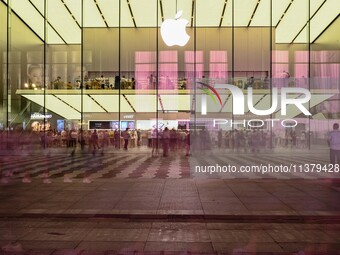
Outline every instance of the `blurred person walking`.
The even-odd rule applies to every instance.
[[[131,139],[131,135],[129,129],[130,128],[125,128],[127,129],[123,132],[124,144],[124,150],[128,150],[128,148],[129,140]]]
[[[340,134],[339,125],[338,123],[334,123],[333,126],[333,131],[330,132],[328,138],[328,144],[330,148],[330,163],[333,164],[340,164]]]
[[[170,136],[170,132],[168,128],[169,127],[165,127],[163,134],[162,140],[163,142],[163,156],[166,157],[168,156],[169,150]]]

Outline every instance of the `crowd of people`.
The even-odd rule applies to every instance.
[[[126,128],[125,130],[89,130],[83,131],[74,129],[58,132],[54,129],[43,132],[32,132],[15,130],[10,132],[0,131],[0,150],[12,150],[16,149],[29,151],[33,149],[64,147],[69,148],[74,152],[77,147],[88,150],[94,154],[98,151],[102,153],[108,149],[124,150],[126,151],[135,148],[149,148],[152,156],[162,155],[166,157],[172,154],[184,154],[189,157],[191,151],[200,152],[214,149],[218,149],[230,152],[249,152],[253,153],[266,152],[277,147],[292,148],[308,148],[311,142],[312,134],[305,131],[301,131],[297,132],[293,129],[286,129],[285,132],[276,134],[267,130],[254,129],[250,130],[239,130],[235,129],[226,131],[221,129],[213,131],[202,128],[193,131],[165,127],[164,129],[151,129],[147,130],[133,129]],[[334,158],[340,157],[337,152],[340,145],[339,125],[335,123],[334,130],[330,133],[333,137],[325,139],[329,142],[329,146],[333,149],[332,156]]]
[[[69,148],[73,149],[73,153],[77,147],[85,148],[94,154],[99,150],[102,154],[106,149],[127,150],[135,148],[146,147],[150,149],[153,156],[159,155],[163,151],[163,156],[167,157],[170,153],[182,151],[189,156],[190,138],[190,131],[181,129],[177,130],[173,128],[170,131],[167,127],[163,129],[154,129],[144,130],[127,128],[124,130],[114,129],[116,130],[88,130],[84,131],[73,129],[59,132],[54,129],[49,130],[45,132],[25,132],[21,131],[5,132],[0,132],[0,150],[11,149],[26,149],[30,147],[35,148],[38,143],[40,148]]]

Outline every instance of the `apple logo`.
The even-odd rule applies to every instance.
[[[190,37],[186,32],[186,25],[188,24],[188,20],[180,18],[182,15],[183,11],[181,10],[176,13],[175,19],[167,19],[162,23],[161,28],[161,35],[163,40],[167,46],[175,46],[173,45],[183,46],[189,41]]]

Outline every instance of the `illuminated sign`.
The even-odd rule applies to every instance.
[[[32,113],[30,117],[32,120],[36,120],[47,119],[52,118],[52,114],[46,114],[46,115],[39,113]]]

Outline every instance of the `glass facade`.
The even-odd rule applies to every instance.
[[[197,129],[208,128],[214,131],[253,128],[242,122],[256,119],[262,129],[269,131],[271,137],[287,137],[287,131],[278,121],[267,123],[266,119],[283,119],[280,105],[270,114],[257,116],[245,105],[244,116],[236,115],[230,90],[218,89],[217,84],[232,84],[247,94],[248,88],[253,88],[253,105],[256,109],[265,110],[271,107],[275,88],[306,88],[313,96],[304,106],[312,115],[306,116],[293,106],[288,108],[285,118],[298,121],[294,131],[298,137],[312,141],[307,147],[319,142],[340,118],[340,98],[339,94],[340,54],[339,35],[335,32],[340,26],[337,12],[327,15],[328,23],[320,24],[316,20],[324,17],[327,10],[339,8],[336,1],[315,1],[303,0],[274,2],[270,0],[262,1],[218,1],[208,14],[205,1],[118,1],[62,1],[58,0],[32,1],[8,0],[0,2],[1,63],[0,112],[0,129],[4,131],[47,133],[51,130],[58,132],[65,130],[121,129],[130,128],[145,131],[156,128]],[[166,46],[160,32],[160,25],[167,19],[174,18],[178,10],[184,10],[183,17],[188,20],[186,31],[190,38],[186,46]],[[214,118],[238,122],[243,125],[226,125],[222,122],[215,126]],[[208,115],[202,114],[202,100],[207,102]],[[216,88],[217,95],[211,94],[210,88]],[[291,98],[299,98],[299,93],[292,93]]]

